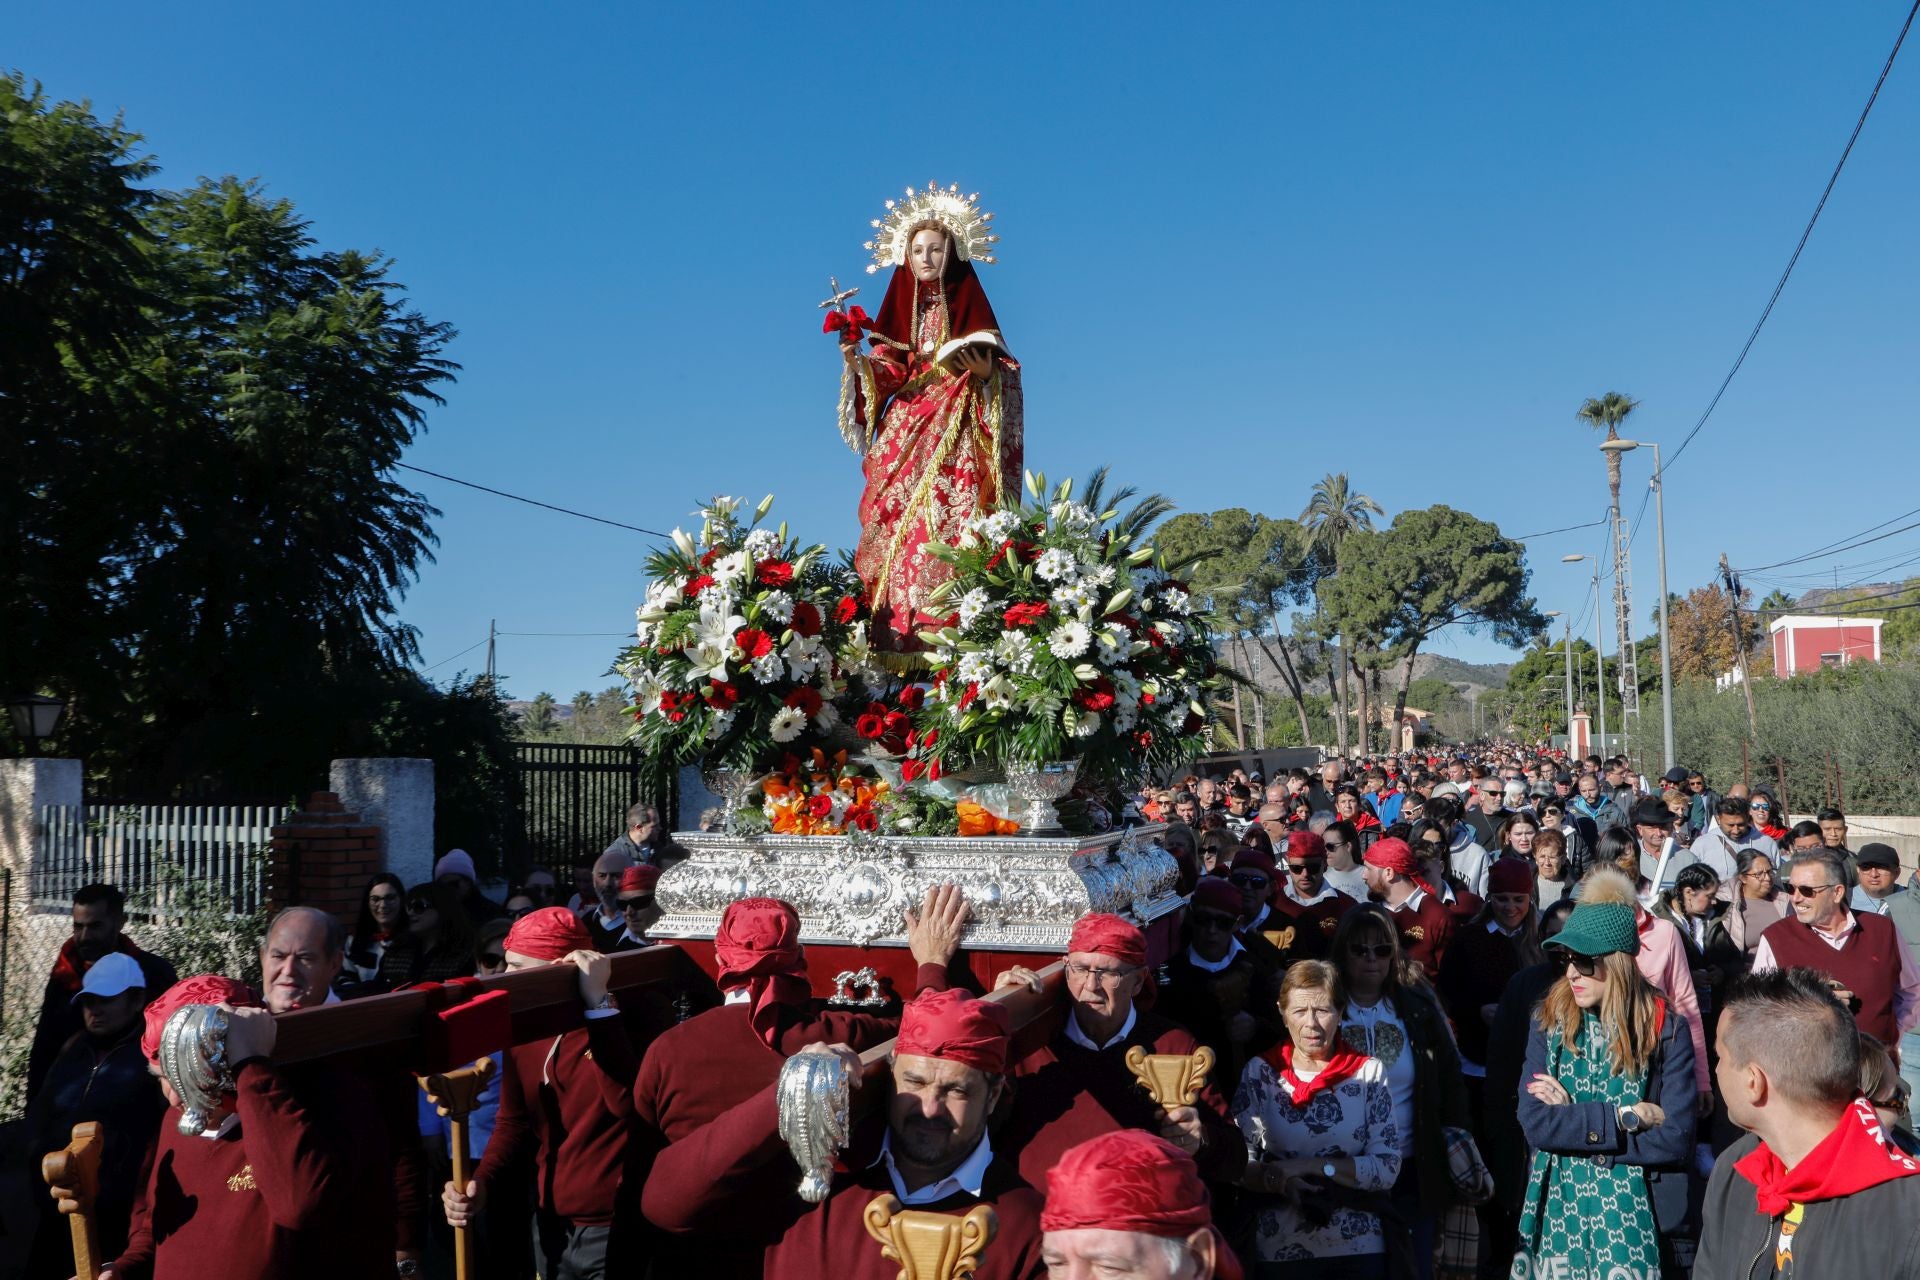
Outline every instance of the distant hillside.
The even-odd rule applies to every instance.
[[[1468,663],[1447,656],[1421,653],[1416,656],[1414,662],[1414,679],[1433,678],[1457,685],[1463,683],[1473,686],[1475,693],[1487,689],[1504,687],[1513,663],[1479,664]]]

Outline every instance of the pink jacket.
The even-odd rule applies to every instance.
[[[1698,1088],[1705,1094],[1711,1091],[1711,1077],[1706,1048],[1706,1036],[1697,994],[1686,958],[1684,942],[1673,923],[1658,918],[1636,905],[1635,909],[1640,946],[1635,962],[1643,977],[1666,998],[1670,1007],[1686,1019],[1695,1054],[1695,1072]]]

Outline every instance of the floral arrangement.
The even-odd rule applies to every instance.
[[[777,834],[814,835],[839,835],[851,830],[871,832],[879,830],[882,804],[890,791],[887,783],[865,776],[857,766],[849,769],[845,750],[830,755],[816,746],[806,762],[789,754],[780,771],[760,781],[764,799],[762,810],[769,830]]]
[[[1159,552],[1115,526],[1116,510],[1096,511],[1073,501],[1071,480],[1048,494],[1045,477],[1027,473],[1028,503],[975,517],[957,546],[933,549],[954,567],[954,577],[937,591],[931,609],[953,611],[949,626],[920,633],[932,665],[932,687],[913,716],[914,746],[931,764],[951,772],[972,764],[1079,760],[1083,778],[1116,783],[1189,760],[1203,748],[1204,693],[1221,685],[1208,629],[1188,590]]]
[[[631,738],[662,770],[701,759],[710,764],[753,770],[788,750],[800,751],[825,738],[839,722],[834,700],[846,692],[845,671],[866,663],[863,596],[851,568],[829,561],[822,546],[799,547],[783,523],[776,529],[760,528],[774,501],[769,494],[743,523],[740,498],[715,497],[702,511],[698,539],[676,527],[671,544],[647,558],[650,583],[637,613],[636,641],[614,664],[633,690]]]

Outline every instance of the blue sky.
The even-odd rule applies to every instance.
[[[1000,264],[982,275],[1026,376],[1028,464],[1060,477],[1101,464],[1196,511],[1236,505],[1293,516],[1323,472],[1343,470],[1390,511],[1447,501],[1521,535],[1598,518],[1607,500],[1601,456],[1571,415],[1583,397],[1618,388],[1644,401],[1629,431],[1674,449],[1707,404],[1783,267],[1907,10],[1899,0],[1827,3],[926,6],[131,5],[15,6],[0,60],[144,132],[169,184],[234,172],[294,201],[327,246],[384,249],[422,311],[457,325],[461,378],[409,457],[416,465],[639,525],[668,530],[710,493],[778,494],[777,509],[804,538],[851,545],[860,471],[832,424],[838,365],[815,308],[830,272],[879,292],[859,246],[885,197],[932,178],[982,192],[1004,235]],[[1780,305],[1715,417],[1669,473],[1667,523],[1673,588],[1705,583],[1722,549],[1740,566],[1792,557],[1906,510],[1920,378],[1920,241],[1920,48],[1906,49]],[[510,632],[623,632],[631,623],[648,539],[414,477],[442,513],[438,554],[402,606],[437,677],[480,663],[489,618]],[[615,637],[508,635],[499,662],[514,696],[602,687]],[[1539,602],[1588,619],[1589,576],[1558,557],[1602,546],[1597,527],[1530,543]],[[1920,551],[1917,532],[1841,558],[1844,583]],[[1646,617],[1656,583],[1651,513],[1635,550],[1636,614]],[[1434,646],[1476,661],[1506,656],[1492,643],[1461,634]],[[1630,516],[1650,470],[1644,452],[1627,459]],[[1821,560],[1780,571],[1832,576]]]

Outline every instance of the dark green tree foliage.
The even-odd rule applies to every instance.
[[[1509,646],[1525,643],[1547,624],[1525,591],[1529,579],[1522,544],[1502,537],[1496,525],[1443,505],[1402,512],[1385,531],[1354,531],[1342,542],[1337,572],[1321,584],[1320,601],[1343,633],[1377,646],[1379,663],[1406,663],[1395,701],[1393,723],[1404,713],[1413,658],[1427,639],[1450,625],[1485,631]]]
[[[0,487],[0,670],[12,687],[47,690],[70,700],[69,721],[54,746],[82,758],[109,788],[150,792],[185,785],[293,795],[323,782],[329,757],[367,752],[383,724],[437,696],[408,670],[416,637],[394,614],[395,602],[431,555],[430,505],[395,481],[392,470],[456,367],[441,355],[454,332],[409,306],[385,259],[319,248],[290,204],[230,177],[176,193],[143,186],[156,169],[121,123],[101,124],[84,105],[54,104],[16,75],[0,84],[0,469],[10,481]]]

